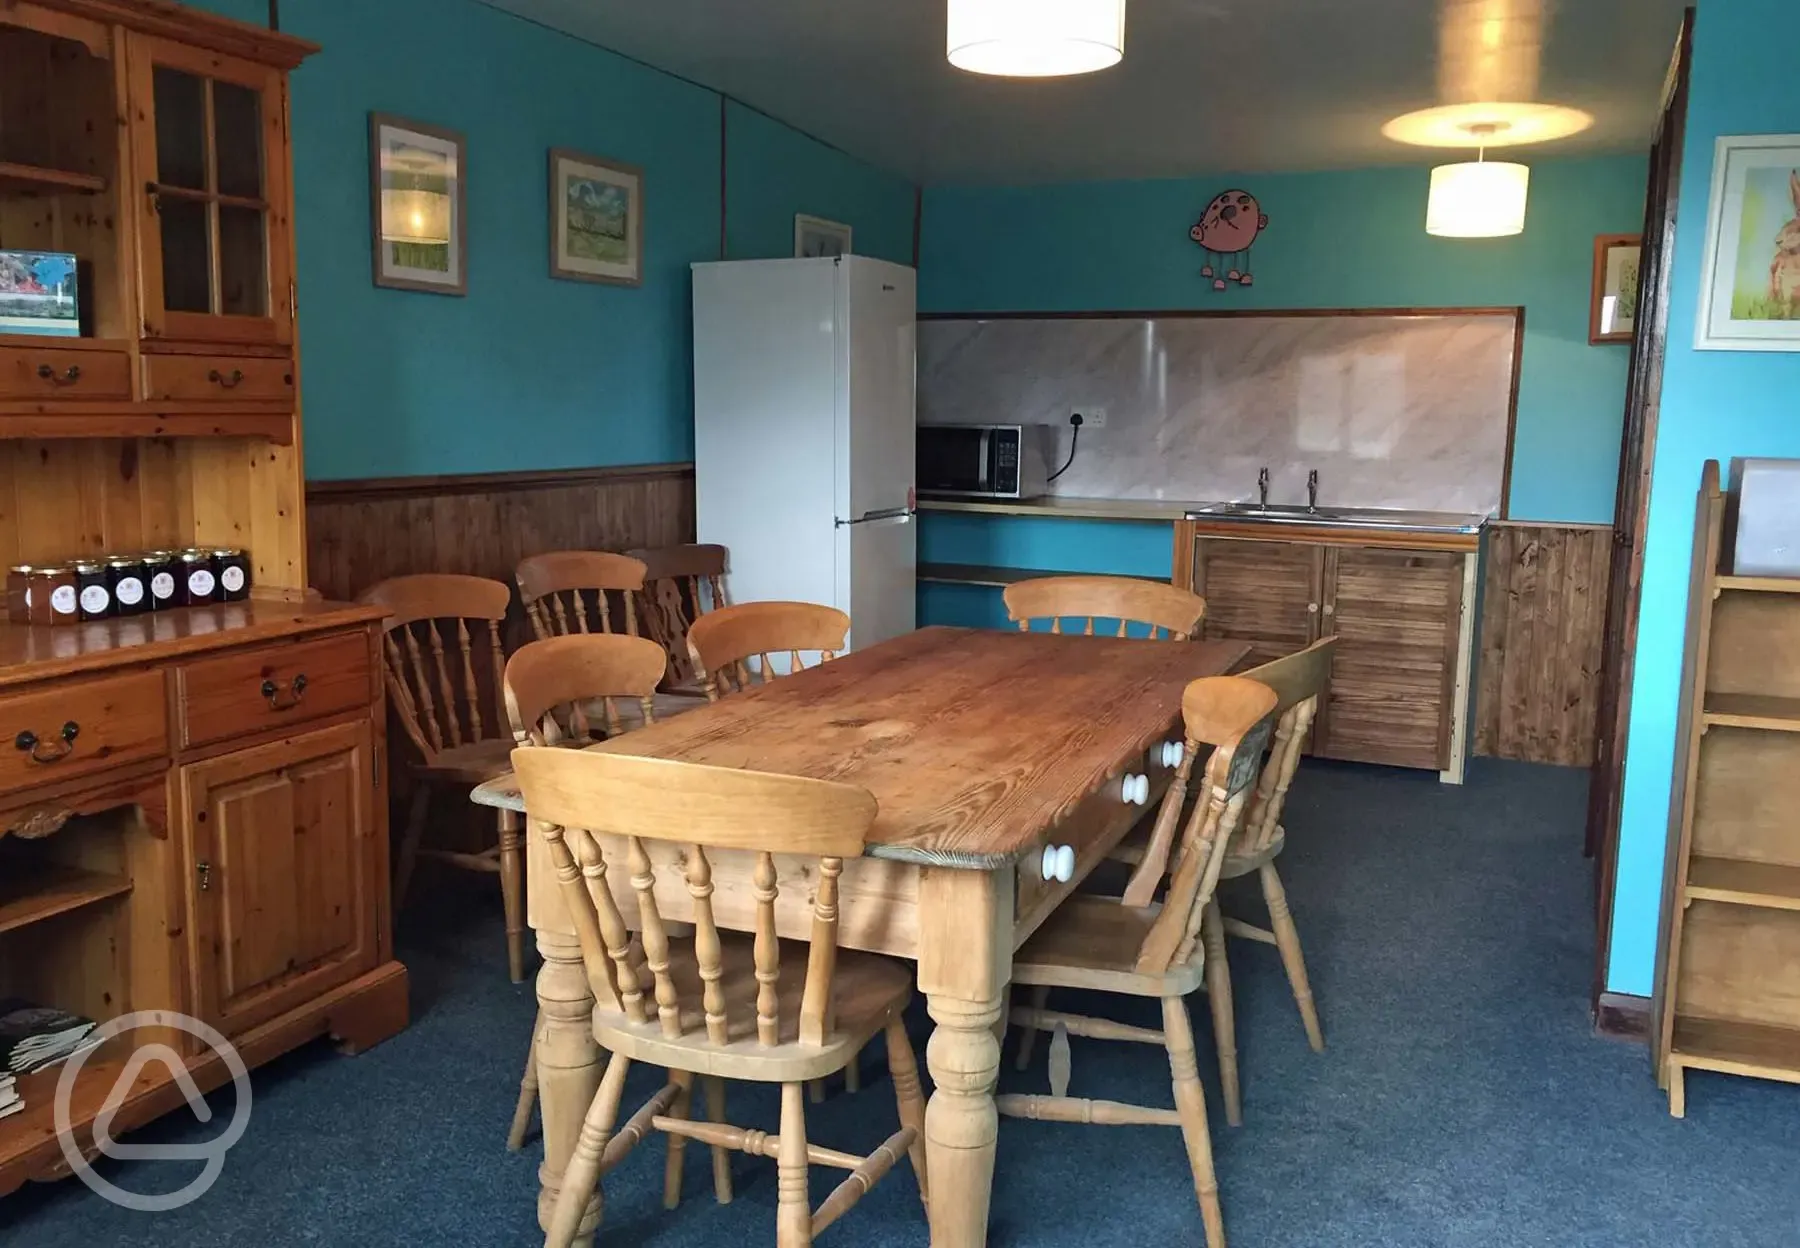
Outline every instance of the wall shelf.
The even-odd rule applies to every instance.
[[[0,162],[0,195],[23,196],[37,196],[67,194],[98,194],[106,189],[106,180],[102,177],[70,171],[11,162]]]
[[[1689,865],[1686,893],[1689,898],[1768,908],[1800,911],[1800,867],[1769,863],[1704,856],[1696,856]]]
[[[1800,1081],[1800,1029],[1758,1023],[1679,1016],[1675,1023],[1672,1050],[1686,1066],[1793,1082]]]
[[[1707,726],[1725,726],[1800,733],[1800,698],[1754,694],[1707,692],[1704,699],[1703,718]]]
[[[1800,594],[1800,577],[1788,578],[1738,576],[1720,575],[1716,580],[1716,587],[1722,590],[1734,590],[1756,592]]]
[[[14,930],[128,893],[133,883],[127,878],[69,867],[51,866],[8,878],[0,888],[0,933]]]
[[[996,588],[1002,588],[1022,581],[1047,577],[1090,574],[1063,570],[1037,569],[954,563],[921,562],[917,569],[916,578],[919,582],[966,585]],[[1158,581],[1169,584],[1169,577],[1138,577],[1133,579]]]

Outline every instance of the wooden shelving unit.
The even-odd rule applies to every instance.
[[[1697,1069],[1800,1083],[1800,579],[1733,576],[1721,570],[1723,521],[1728,500],[1720,491],[1718,464],[1707,462],[1698,499],[1678,740],[1684,750],[1672,799],[1657,983],[1655,1051],[1658,1076],[1677,1118],[1686,1113],[1685,1071]]]
[[[107,184],[103,177],[71,171],[10,162],[0,161],[0,193],[21,196],[80,194],[89,195],[104,192]]]
[[[133,886],[130,878],[75,867],[51,866],[42,869],[13,876],[0,883],[0,933],[12,931],[129,893]]]

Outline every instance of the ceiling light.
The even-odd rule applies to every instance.
[[[1432,170],[1426,225],[1428,235],[1457,238],[1480,238],[1516,235],[1523,231],[1527,206],[1529,170],[1524,164],[1480,161],[1442,165]]]
[[[1013,77],[1053,77],[1087,73],[1111,67],[1122,59],[1125,19],[1125,0],[948,0],[947,51],[951,65],[973,73]]]
[[[1584,131],[1593,124],[1593,116],[1581,110],[1548,104],[1499,102],[1450,105],[1416,111],[1394,118],[1384,125],[1381,132],[1391,140],[1415,145],[1440,147],[1507,146],[1556,140]]]

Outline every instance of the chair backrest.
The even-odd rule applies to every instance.
[[[644,563],[628,555],[597,551],[557,551],[530,556],[520,561],[515,573],[525,611],[536,638],[592,632],[638,634],[636,600],[644,585]],[[616,630],[612,601],[614,595],[622,602],[623,630]],[[591,627],[586,595],[593,596],[598,627]]]
[[[1199,793],[1176,856],[1163,906],[1139,950],[1137,971],[1155,975],[1189,960],[1199,937],[1202,915],[1214,894],[1229,842],[1239,823],[1271,732],[1277,695],[1265,685],[1239,676],[1199,678],[1184,690],[1183,711],[1188,756],[1193,757],[1203,744],[1213,747]]]
[[[671,936],[655,899],[655,872],[647,842],[673,842],[684,849],[677,866],[692,902],[692,944],[700,982],[699,1008],[684,1011],[705,1021],[694,1042],[721,1047],[753,1033],[761,1047],[790,1042],[819,1047],[835,1029],[832,987],[838,939],[838,882],[844,859],[860,857],[876,811],[875,798],[865,789],[825,781],[606,753],[521,747],[511,755],[529,818],[546,840],[557,878],[574,920],[590,979],[631,1022],[649,1023],[652,1005],[663,1036],[678,1040],[687,1034],[680,985],[671,974]],[[730,1018],[720,984],[723,966],[708,850],[740,850],[757,854],[752,879],[756,909],[752,955],[758,987],[754,1018]],[[796,1019],[779,1015],[780,947],[776,924],[778,878],[773,853],[816,859],[816,891],[802,998]],[[632,953],[631,932],[609,885],[606,857],[596,836],[620,838],[635,900],[644,960],[654,979],[654,1002],[645,1002]]]
[[[551,745],[590,737],[586,706],[597,701],[603,704],[608,735],[616,735],[624,730],[613,699],[633,698],[639,701],[644,723],[654,723],[654,695],[664,672],[665,656],[658,645],[646,639],[622,635],[592,634],[549,638],[522,646],[506,664],[504,675],[505,705],[515,741],[522,745]]]
[[[391,611],[384,625],[384,680],[391,703],[407,735],[428,763],[444,750],[507,734],[500,708],[504,655],[500,626],[511,599],[511,589],[504,583],[480,577],[450,574],[417,574],[388,579],[362,592],[358,601],[385,606]],[[480,665],[472,648],[471,626],[484,635],[489,662]],[[453,680],[446,641],[459,651],[458,674]]]
[[[728,560],[727,547],[715,544],[694,544],[652,549],[641,549],[628,552],[645,564],[643,603],[640,615],[645,634],[666,649],[669,666],[668,679],[673,686],[697,686],[700,677],[688,645],[688,631],[694,621],[710,611],[729,605],[724,579]]]
[[[1161,628],[1170,638],[1187,640],[1197,633],[1207,605],[1202,597],[1168,584],[1125,577],[1096,575],[1074,575],[1037,578],[1007,585],[1003,597],[1010,619],[1018,623],[1021,631],[1028,631],[1033,620],[1050,619],[1052,632],[1061,633],[1063,618],[1085,619],[1084,635],[1094,635],[1096,619],[1118,620],[1117,637],[1127,637],[1129,624],[1145,625],[1153,639]]]
[[[777,677],[773,656],[787,655],[790,672],[803,668],[803,652],[819,652],[821,662],[831,661],[844,646],[850,625],[849,616],[833,607],[795,602],[752,602],[723,607],[693,622],[688,634],[690,646],[707,698],[717,700],[723,693],[746,689],[756,682],[748,659],[759,660],[760,683]]]
[[[1256,853],[1268,847],[1279,833],[1279,823],[1285,799],[1329,680],[1337,637],[1321,638],[1307,648],[1242,673],[1244,677],[1268,686],[1277,696],[1277,721],[1272,745],[1253,799],[1238,833],[1240,853]]]

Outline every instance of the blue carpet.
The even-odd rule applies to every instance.
[[[1788,1248],[1800,1241],[1800,1088],[1695,1073],[1685,1123],[1670,1119],[1641,1047],[1592,1038],[1585,1008],[1591,961],[1590,867],[1579,857],[1585,774],[1481,760],[1461,790],[1422,774],[1309,762],[1290,797],[1284,870],[1330,1044],[1323,1057],[1308,1050],[1274,949],[1232,942],[1247,1125],[1224,1126],[1204,996],[1193,998],[1229,1238],[1236,1248],[1677,1248]],[[53,1248],[95,1245],[534,1245],[535,1155],[503,1150],[534,1005],[529,988],[506,983],[497,901],[485,880],[421,874],[442,904],[410,917],[400,951],[413,973],[415,1025],[357,1060],[314,1045],[256,1073],[253,1122],[209,1195],[171,1214],[126,1213],[72,1182],[32,1188],[0,1203],[0,1244]],[[1178,1133],[1170,1129],[1085,1127],[1003,1121],[991,1243],[996,1247],[1200,1245],[1203,1241]],[[773,1243],[774,1164],[735,1156],[738,1202],[725,1210],[712,1204],[706,1150],[689,1148],[685,1205],[661,1211],[661,1142],[652,1142],[611,1177],[602,1243],[650,1248]],[[1074,1041],[1074,1094],[1170,1105],[1166,1063],[1155,1049]],[[821,1242],[884,1248],[928,1241],[911,1174],[898,1170]],[[810,1111],[810,1135],[827,1147],[867,1150],[894,1128],[891,1092],[871,1051],[864,1090]],[[109,1164],[104,1173],[141,1191],[185,1184],[193,1164]],[[774,1128],[776,1102],[765,1092],[733,1083],[733,1121]],[[181,1113],[132,1137],[135,1142],[216,1135]],[[1009,1037],[1002,1088],[1043,1091],[1043,1064],[1016,1074]],[[1256,918],[1261,900],[1231,891],[1226,907]],[[1125,1003],[1119,1018],[1154,1023],[1154,1005]],[[626,1105],[649,1094],[655,1075],[637,1072]],[[1098,1012],[1110,1003],[1069,993],[1066,1005]],[[836,1176],[817,1175],[815,1203]]]

